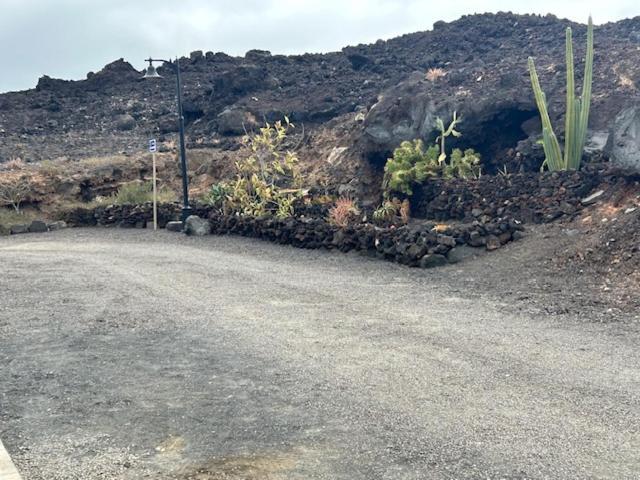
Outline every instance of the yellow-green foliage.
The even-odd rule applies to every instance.
[[[261,128],[258,134],[248,137],[247,142],[250,154],[247,158],[236,163],[237,174],[235,181],[213,185],[208,197],[208,202],[225,213],[234,212],[254,216],[273,214],[280,218],[291,217],[294,213],[294,205],[303,195],[297,155],[283,146],[286,139],[288,130],[295,127],[285,116],[284,122],[279,121]]]
[[[383,183],[383,189],[385,193],[392,192],[398,192],[410,196],[413,194],[413,185],[417,183],[423,183],[428,177],[438,176],[439,166],[438,160],[439,152],[438,147],[434,145],[425,150],[423,141],[418,139],[413,141],[404,141],[394,152],[393,157],[387,160]]]
[[[212,185],[208,193],[205,197],[204,200],[208,205],[217,209],[221,212],[226,213],[227,198],[230,193],[230,189],[229,185],[225,182],[222,182]]]
[[[584,78],[581,95],[576,97],[575,88],[573,44],[571,27],[566,29],[566,43],[567,107],[565,118],[565,136],[564,155],[552,126],[548,112],[546,96],[541,87],[533,58],[529,56],[528,63],[531,80],[536,102],[540,113],[543,129],[543,144],[546,158],[542,168],[546,165],[550,171],[576,169],[580,167],[586,139],[591,100],[594,50],[593,27],[592,17],[589,17],[587,36],[587,43]]]
[[[397,215],[399,210],[400,204],[398,200],[394,198],[393,200],[387,200],[383,201],[382,205],[376,209],[373,213],[373,218],[374,222],[379,223],[388,223],[393,221]]]
[[[440,176],[444,178],[478,178],[481,172],[480,155],[472,149],[461,150],[456,148],[452,150],[450,155],[447,155],[445,141],[448,136],[460,137],[461,133],[454,128],[461,122],[454,111],[452,123],[447,128],[439,117],[436,121],[436,125],[441,134],[436,138],[436,143],[425,150],[424,144],[421,140],[405,141],[394,152],[393,157],[387,160],[383,182],[383,193],[388,200],[393,192],[409,196],[413,195],[413,185],[422,183],[429,178]]]
[[[133,204],[141,204],[153,201],[153,186],[152,182],[133,182],[122,185],[111,198],[111,202],[118,205]],[[160,203],[168,203],[176,201],[176,193],[165,187],[161,187],[157,189],[157,201]]]

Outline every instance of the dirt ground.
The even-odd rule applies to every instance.
[[[587,275],[573,282],[545,271],[547,247],[560,241],[558,226],[531,230],[527,238],[494,253],[432,271],[416,270],[355,255],[295,249],[242,238],[226,237],[192,238],[161,232],[86,229],[1,238],[0,315],[0,436],[26,480],[123,479],[245,479],[632,478],[638,474],[640,367],[638,315],[609,305],[607,296]]]

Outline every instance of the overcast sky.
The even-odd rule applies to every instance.
[[[241,55],[253,48],[270,50],[275,53],[295,53],[339,50],[344,46],[390,38],[405,33],[430,29],[436,20],[453,20],[465,14],[492,11],[512,11],[520,13],[552,13],[558,16],[584,22],[591,11],[597,24],[640,15],[640,0],[535,0],[458,0],[449,2],[428,0],[0,0],[0,92],[32,88],[40,76],[46,74],[56,78],[83,79],[88,71],[97,71],[107,63],[122,57],[140,69],[147,55],[164,56],[186,55],[193,50],[223,51],[230,54]]]

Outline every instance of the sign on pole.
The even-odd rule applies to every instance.
[[[149,152],[154,153],[158,152],[157,151],[157,144],[156,139],[150,139],[149,142]]]

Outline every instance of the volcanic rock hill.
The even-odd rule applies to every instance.
[[[239,147],[243,133],[287,114],[297,126],[299,153],[310,169],[323,170],[338,183],[359,187],[369,184],[394,147],[407,138],[435,138],[433,121],[437,115],[447,119],[455,109],[463,116],[461,145],[475,148],[483,155],[485,171],[491,173],[505,166],[511,171],[539,169],[542,153],[539,144],[540,127],[527,70],[527,56],[535,57],[553,121],[561,134],[565,99],[564,28],[573,26],[577,61],[576,71],[581,75],[587,27],[552,17],[502,13],[467,16],[451,23],[437,22],[432,30],[345,49],[336,53],[284,56],[254,49],[241,58],[219,53],[194,52],[179,61],[184,74],[185,112],[189,147],[214,150],[228,161]],[[31,161],[61,157],[72,159],[143,151],[148,136],[157,135],[168,151],[176,128],[173,75],[161,67],[162,81],[141,80],[141,73],[121,59],[80,81],[65,81],[42,76],[35,89],[0,95],[0,162],[16,157]],[[640,160],[640,17],[595,27],[595,64],[590,144],[593,155],[612,155],[627,163]],[[427,79],[428,69],[442,69],[443,77]]]

